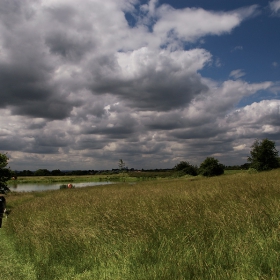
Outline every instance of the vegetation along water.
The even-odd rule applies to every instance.
[[[7,207],[11,212],[7,219],[3,219],[3,227],[0,231],[1,261],[0,279],[66,279],[123,279],[141,279],[145,280],[166,279],[280,279],[280,273],[280,169],[253,174],[243,172],[211,178],[186,176],[181,178],[166,178],[133,183],[121,182],[96,188],[69,189],[43,192],[19,193],[8,193],[7,198]]]

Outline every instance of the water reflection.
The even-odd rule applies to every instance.
[[[58,183],[44,184],[40,183],[30,184],[26,183],[28,184],[18,184],[8,185],[11,191],[16,192],[24,192],[41,191],[52,190],[56,190],[60,189],[60,186],[66,183]],[[73,183],[74,187],[76,188],[80,188],[82,187],[104,185],[111,184],[111,182],[83,182],[81,183]]]

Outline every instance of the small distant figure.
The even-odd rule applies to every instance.
[[[6,210],[6,200],[4,196],[0,196],[0,229],[2,226],[2,219]]]
[[[72,188],[74,186],[72,184],[68,184],[67,186],[68,188]]]

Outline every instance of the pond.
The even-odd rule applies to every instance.
[[[67,186],[67,183],[48,183],[50,184],[44,183],[32,183],[34,184],[29,183],[26,183],[22,184],[18,184],[8,185],[8,186],[12,192],[26,192],[39,191],[56,190],[60,189],[60,187],[62,184],[66,184]],[[102,185],[112,184],[112,182],[84,182],[80,183],[73,183],[73,186],[76,188],[87,187]]]

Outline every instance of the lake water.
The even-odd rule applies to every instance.
[[[44,184],[40,183],[36,184],[30,184],[26,183],[28,184],[22,184],[8,185],[8,186],[12,192],[27,192],[38,191],[57,190],[61,188],[59,187],[63,184],[66,184],[67,186],[67,183],[62,183]],[[88,186],[91,187],[100,185],[104,185],[111,184],[111,182],[84,182],[80,183],[72,183],[75,188],[88,187]]]

